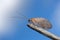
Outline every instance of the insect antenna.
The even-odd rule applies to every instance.
[[[19,19],[21,15],[21,18],[27,19],[28,21],[29,18],[23,14],[19,13],[21,14],[17,14],[19,15],[18,17]]]
[[[21,18],[28,20],[29,18],[23,14],[22,13],[18,13],[14,16],[13,16],[9,18],[14,18],[23,19]],[[17,16],[16,17],[16,15],[17,15]]]
[[[21,17],[28,20],[29,18],[26,16],[22,14],[19,15],[23,16]]]

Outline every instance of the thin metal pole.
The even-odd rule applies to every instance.
[[[36,26],[32,24],[28,24],[28,27],[40,33],[53,40],[60,40],[60,37],[57,36],[50,32],[49,32],[46,30],[42,28]]]

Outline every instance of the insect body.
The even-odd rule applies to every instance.
[[[42,28],[45,29],[49,29],[53,26],[51,24],[47,19],[43,18],[32,18],[28,21],[30,22],[37,26]]]
[[[20,14],[22,17],[23,18],[27,19],[29,23],[31,23],[35,25],[44,29],[51,29],[52,27],[51,23],[47,20],[48,19],[38,17],[36,18],[32,18],[28,20],[28,17],[24,16],[26,15]]]

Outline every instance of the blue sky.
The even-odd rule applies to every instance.
[[[54,13],[57,8],[58,11],[57,7],[59,3],[60,6],[59,2],[60,2],[59,0],[32,0],[31,4],[28,8],[27,11],[27,15],[25,15],[29,18],[36,17],[43,17],[48,19],[49,21],[50,19],[50,23],[51,22],[53,26],[51,30],[48,30],[51,32],[57,35],[59,35],[60,35],[59,32],[60,34],[60,31],[56,30],[60,27],[57,27],[57,24],[58,22],[56,21],[60,19],[55,20],[54,18],[56,17],[54,15],[58,13]],[[22,23],[23,26],[20,31],[19,34],[20,32],[19,36],[20,34],[19,39],[20,40],[48,40],[50,39],[34,31],[26,26],[26,25],[28,22],[27,23],[25,19],[24,26]],[[59,14],[60,16],[60,13]],[[24,20],[24,19],[23,18],[23,20]],[[20,25],[20,24],[19,23],[19,25]],[[59,28],[59,30],[60,30],[60,29]],[[56,22],[57,22],[57,23],[56,23]]]
[[[52,28],[53,29],[47,30],[57,35],[60,36],[60,27],[59,27],[60,25],[59,21],[60,21],[60,18],[59,18],[60,17],[60,0],[26,0],[26,2],[24,3],[24,0],[23,0],[23,3],[22,4],[25,4],[25,5],[20,5],[22,3],[19,1],[19,4],[15,6],[18,6],[18,7],[16,7],[16,8],[13,6],[13,8],[15,8],[15,10],[13,9],[13,12],[10,12],[10,13],[13,13],[12,16],[16,16],[17,17],[17,16],[20,16],[21,18],[15,18],[15,19],[12,19],[12,21],[11,22],[14,22],[12,23],[13,24],[13,27],[12,28],[9,27],[10,29],[7,30],[10,30],[9,32],[7,31],[7,34],[4,34],[3,36],[0,37],[1,40],[51,40],[48,38],[44,36],[42,34],[40,34],[35,31],[27,27],[28,21],[27,19],[23,18],[23,16],[21,16],[22,13],[24,15],[28,17],[28,19],[30,18],[34,18],[34,17],[43,17],[43,18],[46,18],[51,21],[50,22],[52,23],[53,26]],[[14,30],[10,30],[10,29],[14,29]],[[9,25],[9,26],[12,26],[12,25]],[[20,6],[22,6],[21,8]],[[10,31],[12,31],[11,33]],[[20,14],[20,15],[17,15]],[[20,13],[20,12],[22,12]],[[10,19],[9,20],[10,20]],[[10,23],[10,22],[9,22]]]

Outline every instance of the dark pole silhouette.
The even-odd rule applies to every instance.
[[[28,27],[40,33],[53,40],[60,40],[60,37],[57,36],[50,32],[49,32],[43,28],[41,27],[37,27],[39,26],[32,24],[34,23],[30,23],[29,22]],[[31,21],[31,20],[30,19],[30,21]],[[37,21],[38,21],[38,20],[37,19]],[[35,21],[35,23],[36,23],[36,22]]]

